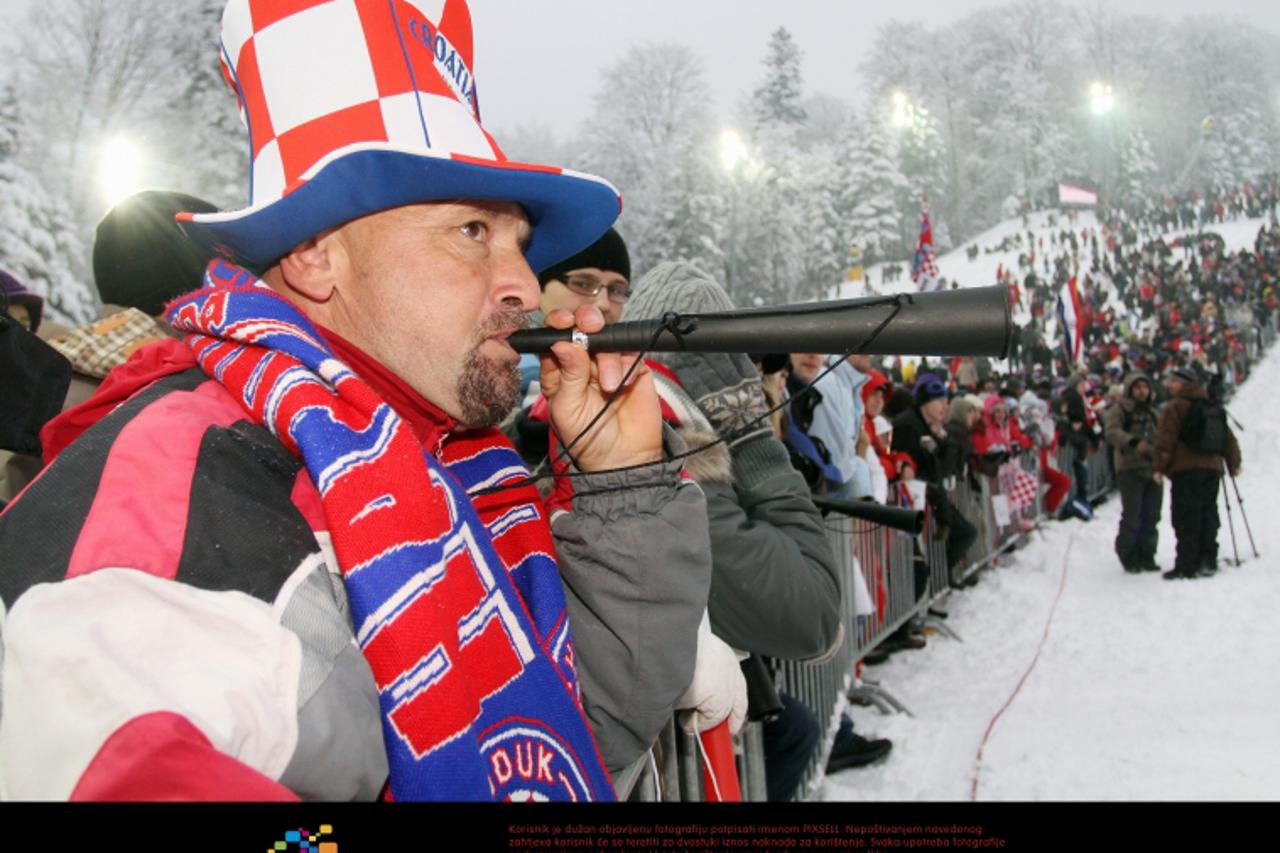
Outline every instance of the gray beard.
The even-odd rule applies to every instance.
[[[520,401],[520,376],[518,364],[504,364],[484,358],[473,348],[464,364],[457,386],[458,401],[461,407],[461,423],[470,428],[492,427],[500,423]]]
[[[479,347],[490,334],[514,328],[522,328],[528,325],[528,316],[518,306],[507,305],[504,310],[492,317],[479,332],[480,339],[471,349],[463,365],[456,389],[461,411],[460,421],[468,428],[482,428],[496,426],[520,403],[520,375],[518,363],[508,364],[486,358],[479,353]]]

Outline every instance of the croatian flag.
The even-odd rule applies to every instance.
[[[912,279],[917,285],[919,292],[927,292],[939,290],[940,285],[938,279],[927,199],[923,199],[922,203],[921,228],[918,245],[913,262]]]
[[[1058,327],[1065,356],[1069,363],[1075,365],[1081,362],[1082,349],[1081,306],[1075,278],[1071,277],[1061,288],[1057,300]]]

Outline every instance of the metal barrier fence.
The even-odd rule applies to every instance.
[[[1002,554],[1017,546],[1044,516],[1044,492],[1038,454],[1026,453],[1004,465],[996,476],[965,476],[947,485],[946,497],[977,530],[976,539],[954,569],[948,567],[945,531],[938,527],[934,510],[927,508],[924,531],[917,536],[845,517],[828,516],[824,521],[840,568],[844,641],[836,656],[821,663],[778,662],[773,666],[777,687],[808,706],[823,726],[823,738],[807,769],[798,799],[811,799],[824,777],[825,765],[855,680],[856,663],[904,624],[923,615],[957,584],[996,562]],[[636,800],[698,801],[707,799],[702,776],[702,760],[696,739],[669,725],[654,748],[655,757],[634,769],[623,792]],[[736,761],[744,799],[761,802],[766,796],[761,726],[749,723],[735,739]],[[1111,454],[1106,443],[1086,454],[1080,471],[1087,477],[1084,493],[1092,504],[1104,499],[1116,488]],[[1249,368],[1277,339],[1276,317],[1258,327],[1256,346],[1246,349]],[[1059,449],[1055,467],[1071,479],[1071,495],[1077,494],[1076,451],[1066,446]],[[872,614],[857,614],[852,587],[861,580],[875,606]],[[1026,480],[1019,480],[1019,472],[1035,479],[1035,498],[1024,500]]]

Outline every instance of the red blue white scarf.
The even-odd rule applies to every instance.
[[[356,639],[372,670],[381,705],[392,795],[399,800],[549,799],[610,800],[614,793],[579,705],[569,625],[549,527],[532,485],[470,499],[468,491],[525,479],[527,472],[511,445],[495,430],[455,431],[426,453],[405,420],[337,356],[318,330],[297,309],[243,269],[215,260],[208,269],[206,287],[175,302],[167,313],[204,370],[238,398],[252,418],[303,460],[319,493],[352,610]]]

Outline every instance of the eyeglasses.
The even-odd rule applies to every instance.
[[[630,296],[630,286],[626,282],[605,284],[593,277],[584,275],[571,275],[562,280],[566,287],[575,293],[588,298],[595,298],[603,287],[607,292],[608,299],[614,303],[625,304]]]

